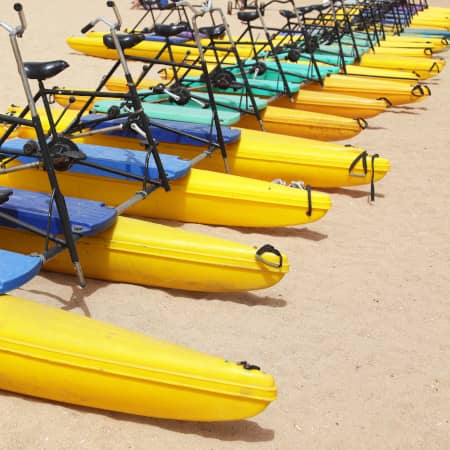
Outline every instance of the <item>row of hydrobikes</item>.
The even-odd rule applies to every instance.
[[[7,30],[28,104],[24,107],[11,106],[0,118],[2,122],[0,183],[0,293],[0,389],[59,401],[153,417],[208,421],[241,419],[258,413],[277,397],[274,378],[244,360],[236,364],[6,294],[32,279],[41,269],[76,274],[81,287],[88,277],[151,286],[209,292],[237,292],[268,288],[281,281],[290,269],[287,256],[269,243],[243,244],[153,223],[151,218],[236,227],[278,227],[303,225],[322,219],[331,207],[330,195],[324,189],[366,185],[371,202],[375,200],[375,186],[390,170],[389,161],[380,155],[332,141],[349,139],[366,128],[371,118],[387,109],[422,101],[432,92],[425,81],[443,70],[445,61],[438,54],[447,50],[450,10],[429,7],[423,1],[331,2],[303,7],[284,1],[279,12],[285,23],[275,28],[266,17],[279,2],[252,5],[238,12],[243,32],[234,37],[223,12],[210,1],[196,6],[186,2],[140,1],[144,15],[135,26],[122,32],[120,13],[114,1],[107,2],[112,18],[102,16],[85,25],[82,37],[69,37],[69,46],[91,56],[113,59],[112,69],[100,77],[96,88],[45,86],[69,66],[65,61],[23,62],[18,41],[27,29],[22,4],[14,4],[20,23],[15,27],[0,21],[0,27]],[[130,65],[141,70],[136,77],[130,69]],[[29,81],[38,85],[33,95]]]

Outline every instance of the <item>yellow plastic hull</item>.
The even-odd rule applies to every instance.
[[[441,59],[429,58],[417,58],[404,56],[384,55],[381,56],[372,54],[366,54],[361,57],[360,65],[364,67],[386,68],[400,70],[412,71],[418,74],[421,79],[427,79],[437,75],[442,71],[445,65],[445,61]]]
[[[158,418],[203,421],[216,421],[237,420],[256,415],[267,407],[276,397],[276,386],[272,376],[258,370],[248,370],[240,365],[98,321],[7,295],[0,297],[0,389],[71,404]]]
[[[438,12],[433,9],[435,8],[430,8],[417,13],[413,16],[411,25],[410,27],[427,24],[433,27],[445,27],[450,26],[448,18],[442,11]],[[352,11],[347,10],[347,13],[359,15],[360,9],[357,8]],[[332,15],[328,15],[327,19],[329,20],[329,25],[332,25],[335,21]],[[343,14],[343,10],[339,10],[335,13],[339,16]],[[385,29],[389,28],[386,24]]]
[[[281,134],[288,136],[299,137],[329,141],[343,140],[351,138],[359,134],[366,127],[364,121],[340,116],[273,106],[268,106],[261,114],[265,130],[272,133]],[[236,126],[256,130],[261,130],[260,125],[255,116],[249,115],[244,115]]]
[[[288,271],[288,260],[284,256],[281,268],[275,268],[257,260],[254,247],[141,220],[119,217],[114,226],[93,236],[83,238],[77,244],[78,253],[85,273],[87,277],[117,282],[124,282],[147,286],[210,292],[231,292],[267,288],[279,282]],[[4,227],[0,227],[0,239],[4,249],[27,254],[42,251],[44,243],[42,238],[28,232]],[[44,264],[44,268],[51,271],[73,274],[73,268],[66,251]],[[280,260],[272,254],[265,254],[266,259],[277,264]]]
[[[446,41],[439,37],[431,37],[433,36],[423,37],[411,35],[390,35],[386,41],[386,45],[395,45],[398,43],[402,44],[403,42],[415,44],[416,43],[420,45],[427,46],[431,45],[434,50],[444,50],[447,46]]]
[[[227,153],[231,174],[270,181],[280,178],[288,182],[300,180],[313,187],[330,188],[349,186],[364,185],[370,183],[372,176],[372,171],[369,164],[368,173],[364,175],[362,162],[357,163],[353,171],[353,175],[349,173],[349,167],[358,155],[362,153],[362,149],[347,147],[343,145],[252,130],[242,129],[240,141],[227,145]],[[97,135],[81,138],[81,142],[107,146],[143,150],[138,139],[120,137],[108,135]],[[160,142],[157,147],[161,153],[178,155],[188,159],[193,159],[198,155],[199,147],[194,146]],[[223,161],[219,152],[215,152],[209,157],[196,164],[196,168],[223,172],[224,168]],[[381,179],[390,171],[390,164],[388,160],[383,158],[377,158],[373,176],[374,182]],[[29,128],[20,127],[19,132],[20,137],[33,138],[35,133]],[[60,123],[61,128],[70,120],[70,112]],[[47,125],[43,119],[45,129]]]
[[[400,82],[389,80],[372,80],[367,78],[344,75],[332,75],[325,78],[323,87],[318,83],[311,83],[305,86],[304,89],[325,92],[338,93],[358,96],[375,99],[386,99],[393,105],[399,105],[417,102],[426,99],[430,94],[430,89],[426,86],[410,83]]]
[[[427,38],[422,39],[418,38],[418,39],[410,37],[409,39],[404,36],[388,36],[386,40],[380,43],[380,48],[406,48],[427,49],[431,49],[433,53],[439,52],[445,49],[445,46],[441,39],[425,39]]]
[[[349,168],[352,162],[363,150],[355,148],[350,148],[337,144],[272,134],[242,129],[241,142],[228,145],[228,157],[232,173],[247,177],[261,179],[270,181],[280,177],[288,182],[298,180],[317,188],[328,188],[348,186],[365,185],[370,183],[372,172],[369,164],[367,175],[364,175],[361,161],[356,165],[353,177],[349,172]],[[161,153],[178,154],[189,159],[195,157],[198,151],[195,147],[169,144],[159,144]],[[219,154],[215,153],[212,157],[202,161],[197,167],[208,170],[223,171],[223,162]],[[374,181],[380,181],[390,170],[389,160],[382,158],[377,158],[375,165]],[[110,140],[110,137],[98,136],[98,142],[113,143],[119,146],[139,148],[138,142],[125,138]]]
[[[274,227],[304,224],[313,222],[323,217],[332,205],[328,194],[317,192],[311,192],[311,202],[312,208],[309,213],[308,195],[305,190],[291,188],[255,179],[197,169],[192,169],[189,175],[170,183],[170,193],[158,188],[146,199],[139,202],[125,211],[127,215],[225,226],[250,227]],[[58,172],[59,183],[65,195],[105,202],[107,205],[116,206],[132,197],[141,187],[137,182],[70,172]],[[2,175],[2,185],[43,192],[50,192],[47,175],[41,170],[31,170]]]
[[[414,16],[411,22],[411,28],[417,27],[420,28],[426,27],[431,28],[442,29],[447,31],[450,30],[450,20],[443,15],[424,11]]]
[[[370,67],[363,67],[359,65],[352,64],[346,66],[346,75],[353,76],[363,77],[366,79],[384,80],[408,83],[416,82],[421,78],[418,74],[412,71],[407,71],[391,69]],[[381,91],[380,94],[384,94]]]
[[[375,47],[374,51],[370,50],[364,54],[371,55],[390,55],[402,57],[427,58],[431,58],[433,54],[433,50],[429,47],[425,47],[418,45],[416,47],[406,46],[394,47],[396,46],[383,46]]]
[[[412,30],[417,29],[428,29],[435,30],[450,31],[450,27],[448,23],[444,22],[423,21],[421,22],[417,21],[408,28]]]
[[[450,25],[450,8],[438,7],[429,7],[416,15],[412,22],[414,23],[420,21],[441,21],[446,22],[449,27]]]
[[[293,108],[305,111],[335,115],[350,118],[363,118],[365,119],[373,117],[385,111],[388,105],[385,100],[370,99],[354,96],[324,92],[309,91],[302,89],[294,96],[294,103],[286,96],[277,99],[270,104],[287,108]]]

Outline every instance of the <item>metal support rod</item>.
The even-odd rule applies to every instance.
[[[132,197],[116,207],[115,208],[116,211],[119,216],[121,214],[134,205],[139,202],[146,199],[150,193],[151,194],[154,191],[160,186],[152,184],[147,189],[136,192],[136,194]]]
[[[43,164],[39,161],[35,162],[29,163],[7,168],[2,168],[0,164],[0,174],[7,174],[21,171],[33,168],[41,168]]]

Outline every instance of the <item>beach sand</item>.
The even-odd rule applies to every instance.
[[[324,219],[311,225],[276,229],[227,228],[175,223],[168,224],[257,246],[269,242],[290,256],[291,271],[278,285],[263,291],[235,294],[211,294],[159,289],[91,280],[83,291],[75,286],[75,277],[43,273],[13,294],[94,318],[234,361],[247,360],[275,376],[279,398],[257,417],[232,423],[202,423],[159,420],[55,403],[0,391],[0,449],[159,449],[172,448],[195,449],[450,449],[450,274],[450,165],[448,152],[450,141],[450,68],[429,82],[433,96],[415,105],[393,109],[369,121],[371,127],[349,142],[391,159],[392,172],[376,186],[376,203],[368,204],[368,187],[332,190],[333,208]],[[25,60],[67,59],[71,67],[48,83],[91,88],[112,63],[75,54],[66,46],[65,37],[76,34],[91,19],[109,14],[104,1],[55,1],[23,1],[29,27],[20,43]],[[3,111],[11,103],[22,104],[24,100],[7,35],[1,34],[0,105]],[[129,1],[117,0],[127,27],[135,23],[142,13],[128,9]],[[0,20],[16,25],[17,19],[10,2],[1,1]],[[433,0],[432,6],[450,6],[446,0]],[[234,33],[239,30],[239,23],[233,18]],[[268,16],[278,21],[275,10]]]

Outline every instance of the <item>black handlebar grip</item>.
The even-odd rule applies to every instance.
[[[114,1],[110,0],[107,1],[107,6],[109,7],[113,7],[115,6]]]
[[[81,29],[81,33],[84,34],[93,28],[94,25],[91,22],[89,23]]]
[[[15,11],[19,12],[23,10],[23,7],[21,3],[15,3],[14,6],[13,5]]]

